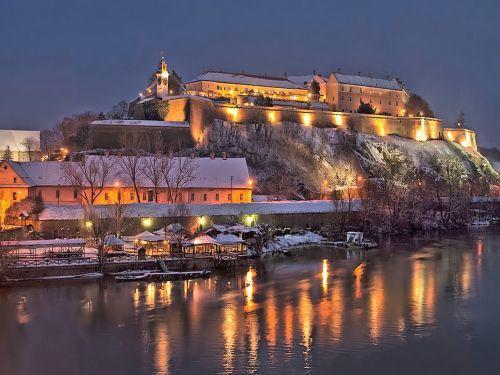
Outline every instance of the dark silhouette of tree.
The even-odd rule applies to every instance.
[[[426,100],[420,96],[416,94],[411,94],[409,100],[405,105],[405,110],[407,115],[419,116],[422,115],[426,117],[434,117],[434,114]]]
[[[373,114],[375,113],[375,109],[373,107],[370,103],[366,103],[362,101],[361,102],[357,111],[358,113],[367,114]]]
[[[111,110],[106,114],[106,117],[110,119],[123,119],[127,116],[128,110],[128,102],[124,100],[122,100],[112,106]]]
[[[312,95],[319,95],[320,93],[320,87],[319,83],[315,80],[314,79],[311,83],[310,87],[310,91]]]
[[[273,106],[273,102],[271,98],[269,97],[265,97],[261,95],[258,95],[253,103],[257,106],[262,106],[269,107]]]
[[[12,153],[8,144],[2,156],[2,160],[6,160],[8,161],[12,160]]]
[[[458,127],[465,127],[465,115],[463,111],[461,111],[458,118],[457,119],[455,123],[455,126]]]

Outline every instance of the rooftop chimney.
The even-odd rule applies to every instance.
[[[227,159],[227,155],[226,152],[222,152],[222,159],[225,160]]]
[[[212,151],[210,153],[210,159],[213,160],[215,159],[215,153],[216,152]]]
[[[372,78],[372,74],[370,71],[368,74],[369,79],[370,78]]]
[[[358,76],[361,76],[361,71],[358,71]]]
[[[317,70],[313,69],[313,75],[316,75],[316,71]]]

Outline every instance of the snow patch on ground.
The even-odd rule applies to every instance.
[[[268,254],[276,252],[280,252],[284,250],[289,247],[310,244],[319,243],[325,239],[325,238],[313,232],[308,231],[303,234],[292,234],[281,236],[276,236],[273,241],[267,244],[263,249],[263,254],[267,255]]]

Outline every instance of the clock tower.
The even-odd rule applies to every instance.
[[[169,73],[167,69],[167,65],[163,57],[162,57],[160,61],[158,73],[157,71],[156,76],[156,93],[159,99],[164,99],[169,96],[169,87],[168,83],[169,79]]]

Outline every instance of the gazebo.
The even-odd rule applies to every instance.
[[[125,242],[121,239],[118,238],[114,235],[109,235],[105,237],[104,244],[104,249],[106,253],[122,253],[124,250],[124,246]]]
[[[203,254],[210,255],[218,251],[220,244],[213,238],[205,234],[200,234],[194,238],[183,242],[183,248],[184,254],[192,254],[193,258],[197,254]]]
[[[215,241],[220,244],[219,248],[219,252],[224,253],[222,252],[229,253],[236,253],[241,254],[246,253],[248,243],[236,235],[229,233],[222,233],[215,236]]]
[[[134,243],[134,248],[136,249],[140,246],[145,247],[147,255],[162,255],[166,253],[169,249],[169,245],[168,241],[163,239],[162,237],[152,233],[148,231],[143,231],[145,232],[140,233],[133,237]]]

